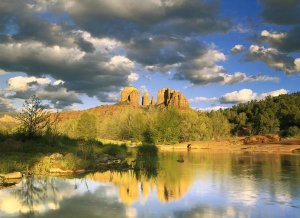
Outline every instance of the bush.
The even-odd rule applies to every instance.
[[[292,126],[291,128],[290,126],[286,132],[286,136],[292,137],[299,136],[300,136],[300,128],[299,128],[296,126]]]
[[[123,155],[125,155],[127,151],[127,145],[125,144],[119,145],[111,144],[108,144],[104,145],[103,153],[108,154],[112,156]]]

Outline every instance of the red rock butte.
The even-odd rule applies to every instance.
[[[189,103],[187,99],[181,92],[167,88],[163,88],[158,91],[157,100],[156,104],[154,98],[155,97],[150,98],[149,92],[145,92],[143,96],[142,97],[142,105],[143,107],[156,105],[160,107],[168,107],[170,106],[175,107],[179,109],[188,109],[189,107]],[[121,92],[121,96],[120,101],[121,103],[125,103],[133,106],[138,107],[140,106],[140,94],[139,90],[132,86],[129,86],[124,88]]]

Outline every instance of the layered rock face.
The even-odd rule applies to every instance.
[[[173,106],[180,109],[185,109],[189,108],[189,103],[185,96],[184,96],[179,92],[178,91],[167,88],[163,88],[159,90],[157,100],[157,105],[168,107],[169,106]]]
[[[167,88],[163,88],[158,91],[157,102],[155,105],[155,101],[153,95],[150,102],[150,96],[148,92],[145,93],[142,98],[142,106],[150,106],[157,105],[161,107],[166,107],[170,106],[175,107],[179,109],[188,109],[189,107],[189,103],[186,97],[184,96],[178,91]],[[120,98],[121,103],[124,103],[129,104],[133,106],[138,107],[140,106],[140,95],[139,91],[135,87],[131,86],[124,88],[121,93],[121,100]]]
[[[125,87],[121,92],[121,97],[120,101],[123,103],[127,103],[133,106],[140,106],[140,96],[139,92],[135,87],[129,86],[130,87]]]
[[[154,96],[152,96],[151,103],[150,103],[153,107],[155,105],[155,101]]]
[[[148,92],[145,92],[145,93],[142,98],[142,106],[149,106],[150,104],[150,97]]]

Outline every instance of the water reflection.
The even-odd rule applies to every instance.
[[[299,217],[300,211],[300,156],[272,155],[230,154],[221,153],[192,152],[178,153],[160,153],[155,162],[143,162],[140,167],[128,172],[113,172],[95,173],[87,175],[83,178],[70,179],[56,178],[44,178],[28,177],[15,187],[0,190],[0,217],[82,217],[228,217]],[[177,162],[179,156],[183,157],[184,163]]]

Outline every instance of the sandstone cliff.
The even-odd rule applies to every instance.
[[[145,93],[142,98],[142,106],[149,106],[150,104],[150,97],[148,92],[145,92]]]
[[[140,106],[140,96],[139,92],[135,87],[131,86],[127,87],[125,87],[121,92],[121,97],[120,101],[123,103],[127,103],[133,106]]]
[[[168,107],[169,106],[173,106],[180,109],[185,109],[189,108],[189,103],[185,96],[184,96],[178,91],[167,88],[163,88],[159,90],[157,100],[157,105],[162,106]]]
[[[151,103],[150,103],[152,106],[155,105],[155,101],[154,96],[152,96]]]

